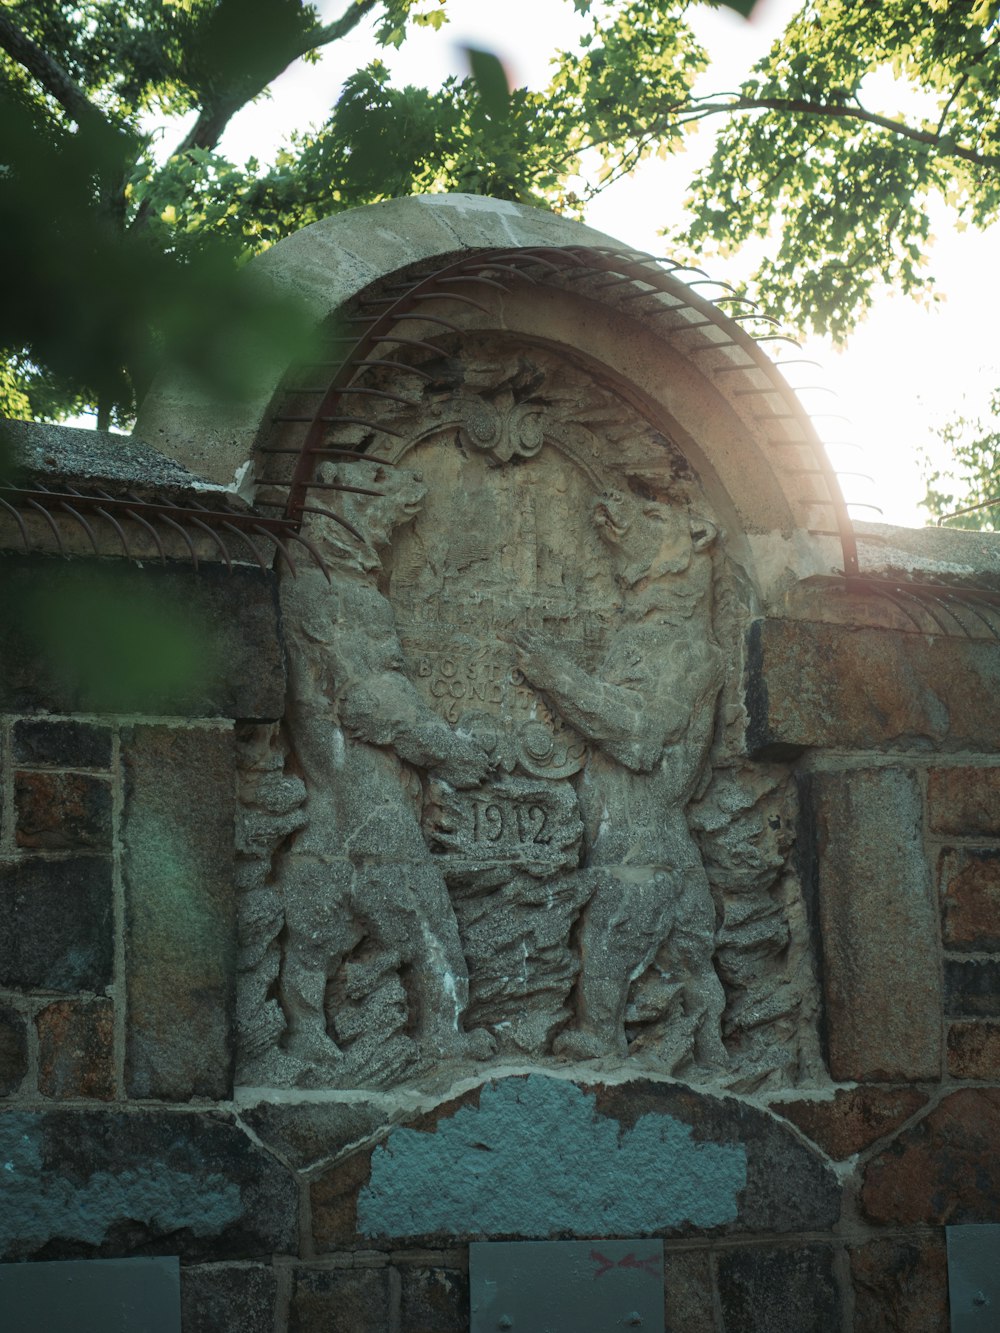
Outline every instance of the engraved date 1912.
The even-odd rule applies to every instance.
[[[476,843],[496,844],[505,841],[515,841],[519,843],[548,846],[551,842],[551,834],[547,832],[548,816],[542,805],[535,803],[527,804],[512,800],[495,800],[487,801],[474,799],[471,803],[472,809],[472,840]]]

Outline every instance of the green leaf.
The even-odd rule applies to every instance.
[[[511,94],[508,77],[500,60],[494,53],[470,47],[463,48],[469,62],[471,73],[477,88],[483,108],[489,116],[498,121],[505,119],[509,111]]]

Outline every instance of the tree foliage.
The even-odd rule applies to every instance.
[[[323,125],[295,134],[270,163],[229,161],[219,144],[230,120],[297,59],[315,59],[363,22],[374,22],[382,45],[400,45],[413,24],[439,28],[448,16],[444,0],[345,0],[339,17],[327,23],[303,0],[0,0],[0,226],[15,263],[0,320],[0,412],[52,418],[94,403],[124,421],[164,355],[214,370],[223,388],[239,390],[239,340],[250,313],[229,280],[234,266],[304,224],[337,210],[393,196],[445,188],[487,193],[581,214],[593,196],[648,155],[667,155],[703,120],[722,127],[713,159],[694,182],[689,222],[673,239],[699,253],[736,248],[755,237],[773,236],[758,277],[759,293],[793,325],[845,334],[884,283],[915,294],[928,290],[929,202],[936,194],[972,226],[989,224],[1000,206],[1000,28],[995,0],[808,1],[772,50],[734,94],[696,95],[696,82],[709,63],[688,22],[693,0],[571,0],[588,27],[580,45],[554,53],[548,88],[504,90],[495,60],[470,52],[471,74],[436,89],[393,86],[384,62],[374,61],[348,78]],[[149,133],[151,119],[185,115],[188,126],[165,155]],[[287,337],[293,313],[268,311],[267,337]],[[750,0],[723,0],[745,10]]]
[[[985,414],[959,414],[941,427],[938,434],[951,457],[946,469],[928,464],[925,470],[926,492],[922,504],[934,517],[947,520],[950,527],[1000,531],[1000,388],[992,392]]]
[[[964,223],[983,228],[1000,216],[1000,5],[987,0],[887,0],[879,5],[846,0],[809,0],[736,95],[702,101],[703,114],[726,114],[711,163],[693,182],[694,220],[685,239],[703,254],[738,247],[753,237],[770,236],[773,241],[755,279],[762,299],[799,327],[843,338],[885,285],[912,295],[928,294],[933,284],[929,266],[933,200],[940,200]]]

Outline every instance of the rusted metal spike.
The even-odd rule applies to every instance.
[[[522,278],[531,285],[538,285],[538,280],[530,275],[523,269],[512,265],[494,261],[490,261],[484,264],[484,268],[491,270],[498,270],[502,272],[508,272],[518,277]]]
[[[259,532],[266,538],[272,541],[286,562],[293,577],[297,577],[297,568],[286,546],[275,533],[259,525],[255,525],[253,530]]]
[[[93,530],[89,524],[79,512],[65,501],[61,501],[59,506],[61,510],[69,515],[81,524],[87,534],[93,548],[95,555],[100,555],[100,551],[96,537]]]
[[[507,293],[510,289],[503,284],[479,274],[475,275],[463,275],[445,277],[439,280],[441,285],[459,283],[478,283],[491,286],[502,292]]]
[[[351,365],[365,367],[377,366],[389,368],[394,370],[410,372],[427,381],[433,380],[434,376],[421,368],[402,362],[391,361],[383,359],[365,358],[364,359],[344,362],[341,367]],[[379,342],[395,341],[410,342],[413,340],[401,340],[381,338]],[[419,344],[423,346],[430,346],[434,352],[440,354],[440,349],[429,344]]]
[[[325,448],[324,452],[359,461],[365,461],[391,467],[398,466],[394,461],[376,457],[360,451],[331,447]],[[278,446],[261,446],[257,452],[272,454],[302,455],[304,448],[293,446],[284,447]],[[266,482],[269,486],[286,487],[293,485],[293,482],[275,482]]]
[[[301,513],[314,512],[321,513],[332,519],[349,532],[364,545],[366,540],[362,533],[347,520],[333,511],[307,506],[302,506]]]
[[[31,550],[27,529],[25,524],[18,510],[0,496],[0,505],[12,514],[18,526],[26,554]]]
[[[132,519],[148,531],[158,552],[161,563],[166,565],[166,554],[159,536],[154,526],[150,523],[140,514],[135,512],[133,508],[127,507],[124,512]]]
[[[188,534],[182,525],[172,518],[166,515],[160,515],[161,521],[178,531],[186,544],[190,553],[194,569],[197,573],[199,566],[199,560],[194,546]]]
[[[290,529],[287,534],[290,540],[297,541],[305,547],[323,574],[328,584],[332,582],[330,572],[321,553],[315,544],[301,533]]]
[[[903,602],[894,596],[885,589],[879,590],[880,594],[895,605],[910,621],[921,634],[926,633],[924,626],[913,616]]]
[[[992,623],[972,604],[971,600],[963,599],[950,592],[946,592],[942,594],[948,601],[953,601],[964,611],[972,615],[983,624],[993,637],[999,637],[996,625]]]
[[[128,544],[124,529],[110,512],[102,506],[99,505],[95,507],[95,512],[109,522],[116,532],[122,545],[123,551],[127,559],[134,559]]]
[[[752,361],[741,365],[732,365],[715,368],[710,372],[713,376],[718,375],[737,372],[745,373],[749,371],[763,369],[756,362]],[[752,390],[747,390],[744,392],[752,392]]]
[[[403,312],[392,316],[394,322],[406,320],[433,323],[448,329],[453,332],[462,332],[461,326],[439,316],[420,312]]]
[[[228,549],[217,532],[211,527],[192,513],[187,520],[194,526],[202,530],[212,538],[219,550],[230,574],[232,573],[232,560]]]
[[[228,521],[222,521],[221,526],[232,532],[242,540],[249,548],[255,560],[262,572],[266,574],[268,572],[268,568],[264,562],[256,546],[247,534],[234,524]]]
[[[336,490],[351,493],[379,497],[386,493],[380,491],[346,484],[334,483],[329,484]]]
[[[434,292],[418,293],[413,296],[413,301],[443,300],[457,301],[472,306],[487,315],[494,314],[489,308],[471,298],[458,293],[438,291]]]
[[[407,406],[414,406],[414,400],[380,389],[356,385],[348,385],[338,390],[338,394],[358,394],[386,399]]]
[[[966,637],[970,637],[967,629],[953,612],[943,603],[941,599],[933,594],[923,593],[922,597],[916,598],[924,611],[934,622],[939,628],[943,634],[947,635],[951,633],[947,626],[939,619],[930,606],[926,604],[926,599],[933,601],[948,615],[957,623]]]
[[[41,513],[45,519],[53,533],[60,551],[66,557],[67,553],[61,533],[50,512],[41,504],[32,498],[27,497],[27,503]]]

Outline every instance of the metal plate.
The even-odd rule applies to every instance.
[[[1000,1224],[946,1226],[951,1326],[951,1333],[995,1333],[1000,1327]]]
[[[179,1263],[176,1257],[148,1259],[93,1260],[0,1265],[0,1327],[19,1333],[180,1333]]]
[[[636,1328],[645,1333],[664,1333],[663,1246],[660,1240],[478,1243],[470,1244],[471,1333],[602,1333]]]

